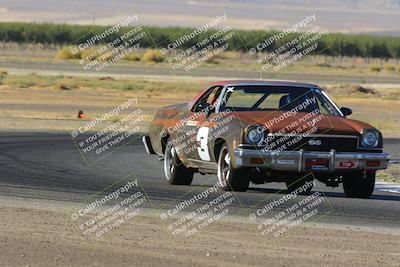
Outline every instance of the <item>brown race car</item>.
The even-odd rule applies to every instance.
[[[148,153],[157,154],[163,159],[165,176],[169,184],[184,185],[191,184],[194,173],[209,174],[217,174],[219,186],[224,190],[245,191],[251,182],[258,184],[269,182],[286,182],[289,191],[297,190],[315,179],[329,186],[336,187],[342,182],[345,193],[348,197],[369,197],[374,189],[376,170],[388,168],[389,154],[383,152],[382,134],[370,124],[345,118],[353,112],[348,108],[339,108],[322,89],[316,85],[296,82],[239,80],[217,82],[201,92],[188,103],[179,104],[162,108],[157,112],[151,124],[149,132],[142,140]],[[310,191],[312,187],[307,187],[305,191]]]

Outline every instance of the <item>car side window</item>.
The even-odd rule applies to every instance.
[[[198,112],[202,110],[202,106],[203,107],[208,104],[208,105],[212,105],[216,104],[217,99],[218,99],[220,94],[222,90],[222,87],[220,86],[213,86],[215,87],[211,87],[200,99],[194,106],[192,110],[194,112]]]

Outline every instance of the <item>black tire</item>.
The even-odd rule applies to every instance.
[[[164,171],[165,177],[168,183],[172,185],[189,185],[192,183],[194,172],[188,168],[186,168],[177,155],[175,149],[171,140],[168,140],[165,150],[164,157]]]
[[[299,177],[294,180],[286,181],[287,191],[288,189],[289,193],[295,192],[299,189],[303,187],[303,188],[299,194],[305,194],[305,195],[310,193],[314,185],[314,183],[313,179],[305,178],[306,177],[302,178]]]
[[[228,148],[227,144],[223,144],[219,154],[218,161],[218,183],[222,190],[227,191],[239,191],[243,192],[247,190],[250,182],[249,171],[243,168],[239,169],[234,169],[232,166]]]
[[[369,198],[372,194],[374,190],[376,172],[366,172],[364,175],[364,172],[358,172],[349,174],[343,176],[343,188],[346,196],[352,198]]]

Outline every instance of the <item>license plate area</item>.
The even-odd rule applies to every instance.
[[[305,169],[308,171],[328,171],[329,169],[329,159],[306,159],[305,165]]]

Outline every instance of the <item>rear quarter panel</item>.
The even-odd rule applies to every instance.
[[[184,104],[179,104],[162,108],[158,110],[154,117],[154,118],[150,125],[149,134],[150,140],[154,150],[158,155],[163,155],[163,148],[165,144],[163,144],[163,139],[167,138],[167,136],[171,134],[171,131],[184,116],[185,112],[189,109],[187,103],[182,103]]]

